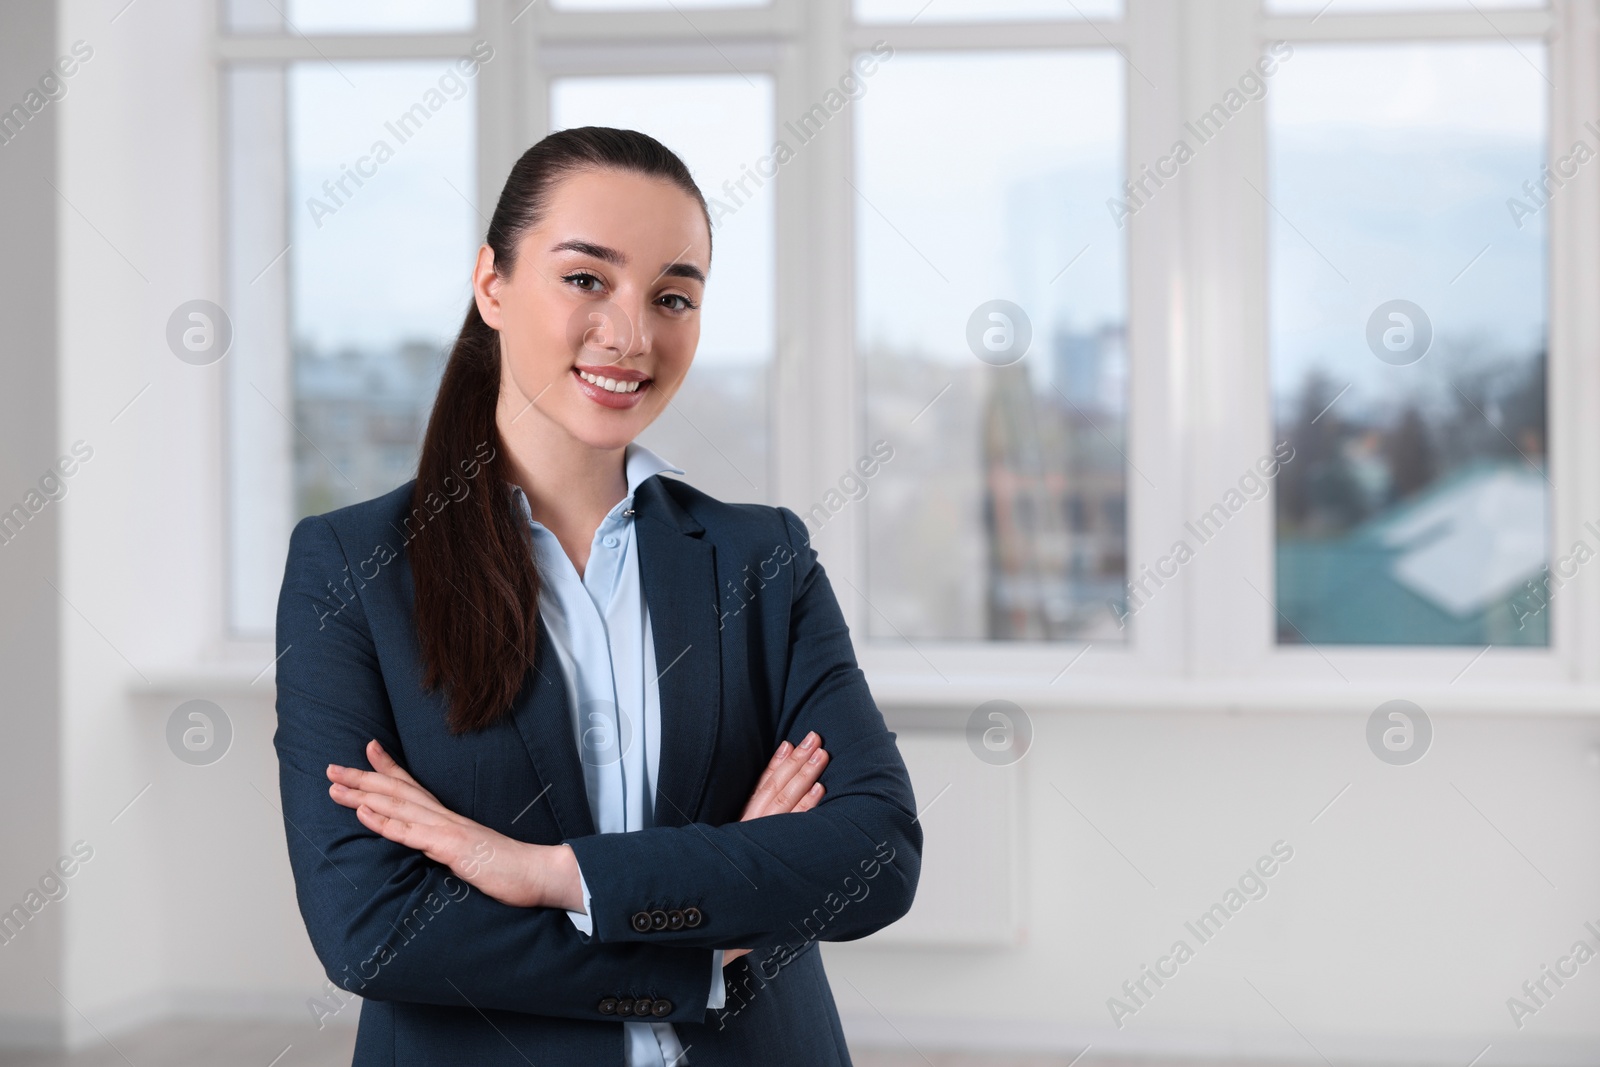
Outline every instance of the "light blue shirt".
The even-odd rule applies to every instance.
[[[651,827],[661,739],[659,687],[649,612],[642,592],[636,539],[633,535],[633,495],[639,484],[660,472],[684,473],[642,446],[630,443],[624,455],[627,495],[608,512],[595,531],[585,571],[581,578],[553,532],[534,520],[521,487],[511,486],[516,505],[529,523],[540,577],[540,612],[563,674],[591,812],[597,833],[629,832]],[[672,1025],[662,1021],[623,1021],[627,1067],[687,1067],[689,1061]],[[713,952],[713,974],[707,1010],[725,1006],[721,950]],[[566,912],[582,934],[593,935],[589,888],[580,870],[585,912]]]

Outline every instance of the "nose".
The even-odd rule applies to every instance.
[[[576,316],[581,348],[586,349],[588,361],[604,366],[615,365],[630,357],[636,358],[648,354],[651,347],[648,316],[641,297],[629,298],[620,295],[616,298],[583,305]]]

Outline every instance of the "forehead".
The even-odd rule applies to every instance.
[[[552,187],[545,217],[528,235],[538,242],[537,253],[545,254],[562,241],[577,240],[618,250],[628,258],[628,269],[647,269],[653,274],[669,262],[690,262],[705,271],[709,268],[709,237],[705,217],[699,202],[685,190],[665,179],[608,169],[588,169],[566,176]]]

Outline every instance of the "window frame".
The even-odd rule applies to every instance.
[[[1554,0],[1542,10],[1266,15],[1261,0],[1126,0],[1122,19],[932,24],[853,23],[849,0],[774,0],[768,8],[661,12],[562,12],[521,0],[478,0],[478,26],[465,33],[323,35],[218,33],[218,90],[231,63],[448,58],[487,38],[504,60],[483,67],[477,89],[479,214],[522,149],[548,133],[549,83],[563,76],[761,71],[773,79],[778,123],[816,102],[859,52],[887,39],[898,53],[1114,47],[1126,57],[1127,169],[1166,153],[1186,117],[1209,105],[1275,39],[1300,44],[1390,40],[1544,38],[1550,59],[1550,151],[1553,159],[1582,134],[1582,120],[1600,115],[1600,14],[1580,0]],[[1582,703],[1600,668],[1578,652],[1600,636],[1600,587],[1576,581],[1551,602],[1552,644],[1544,649],[1277,645],[1273,626],[1274,509],[1269,498],[1249,507],[1132,621],[1126,643],[857,640],[857,653],[881,700],[919,707],[968,707],[995,697],[1064,706],[1359,706],[1374,696],[1427,692],[1451,707],[1517,699],[1556,709]],[[1272,444],[1267,337],[1267,208],[1243,180],[1266,189],[1266,108],[1258,101],[1185,168],[1182,181],[1128,222],[1129,468],[1126,511],[1129,573],[1165,552],[1188,518],[1208,505]],[[860,362],[855,354],[855,224],[863,207],[853,190],[853,108],[848,107],[774,179],[775,331],[769,422],[772,499],[804,512],[866,450]],[[1581,417],[1600,408],[1600,361],[1582,359],[1600,342],[1600,192],[1592,180],[1567,186],[1549,209],[1549,439],[1553,559],[1586,516],[1600,518],[1600,421]],[[848,620],[857,635],[866,634],[864,508],[841,511],[815,539]],[[257,651],[268,645],[258,636],[228,635],[223,645]]]
[[[1221,611],[1222,625],[1195,627],[1194,658],[1220,676],[1345,691],[1434,691],[1446,705],[1462,700],[1455,683],[1466,677],[1481,689],[1516,692],[1593,681],[1597,671],[1576,652],[1596,636],[1596,593],[1577,582],[1551,601],[1551,644],[1545,648],[1344,645],[1282,646],[1275,641],[1274,598],[1274,525],[1272,509],[1264,509],[1209,562],[1202,596]],[[1236,33],[1226,69],[1241,69],[1272,40],[1303,44],[1543,38],[1548,49],[1550,82],[1547,162],[1565,150],[1577,135],[1581,84],[1588,82],[1588,99],[1594,100],[1594,82],[1580,68],[1593,62],[1593,34],[1570,33],[1571,21],[1593,22],[1580,3],[1558,0],[1548,9],[1492,12],[1455,11],[1309,16],[1265,16],[1244,0],[1221,0],[1250,34]],[[1600,291],[1592,256],[1584,256],[1582,232],[1595,237],[1593,192],[1572,185],[1551,203],[1547,276],[1549,468],[1552,561],[1569,542],[1583,514],[1592,515],[1600,469],[1576,438],[1583,410],[1595,411],[1594,376],[1581,368],[1582,337],[1593,345],[1597,319],[1592,298],[1586,307],[1580,295]],[[1228,201],[1237,241],[1231,250],[1215,225],[1199,243],[1212,252],[1193,267],[1225,282],[1245,299],[1235,321],[1195,346],[1220,396],[1254,396],[1263,410],[1250,424],[1198,435],[1193,443],[1201,471],[1195,483],[1225,486],[1247,460],[1271,447],[1267,237],[1270,209],[1243,181],[1223,182],[1218,202]],[[1224,148],[1234,169],[1262,190],[1268,189],[1265,109],[1258,109],[1239,137]],[[1196,211],[1195,225],[1205,229],[1207,212]],[[1240,352],[1231,363],[1221,353]]]

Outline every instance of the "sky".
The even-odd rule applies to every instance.
[[[446,101],[404,144],[385,126],[424,98],[452,68],[453,59],[380,63],[294,64],[289,75],[291,295],[295,337],[325,351],[345,345],[387,347],[413,337],[433,338],[444,344],[458,329],[470,300],[470,272],[485,223],[476,213],[474,85],[468,80],[466,95]],[[321,187],[341,177],[343,167],[355,167],[379,139],[395,151],[359,188],[349,181],[338,205]],[[309,199],[336,206],[335,214],[314,218]]]
[[[1542,51],[1531,44],[1436,44],[1298,47],[1272,80],[1268,103],[1269,330],[1275,387],[1291,392],[1313,366],[1327,367],[1337,387],[1353,381],[1352,403],[1372,402],[1449,368],[1438,364],[1447,348],[1411,367],[1395,368],[1375,358],[1365,344],[1366,321],[1380,304],[1398,298],[1421,306],[1432,321],[1437,345],[1446,338],[1478,340],[1511,352],[1536,352],[1546,332],[1547,210],[1516,225],[1505,203],[1511,197],[1527,198],[1520,185],[1539,178],[1546,136],[1546,84],[1529,60],[1542,61]]]
[[[1082,328],[1126,314],[1124,234],[1113,223],[1104,201],[1119,192],[1124,116],[1122,61],[1107,49],[1067,53],[932,55],[897,54],[883,65],[856,106],[855,214],[860,235],[856,260],[857,334],[861,345],[887,344],[959,363],[973,358],[965,342],[966,320],[980,303],[999,298],[1022,305],[1040,338],[1059,320]],[[1018,101],[1058,100],[1057,109],[1018,105]]]

